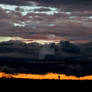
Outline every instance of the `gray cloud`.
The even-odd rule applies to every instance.
[[[5,0],[0,1],[3,2],[3,7],[1,3],[0,15],[0,19],[1,17],[0,24],[0,36],[17,36],[27,38],[31,38],[36,39],[34,38],[44,39],[44,36],[47,35],[56,35],[58,37],[65,38],[65,39],[74,41],[79,40],[86,40],[91,41],[91,39],[92,31],[91,33],[92,27],[92,11],[91,13],[92,9],[89,4],[89,6],[84,4],[78,5],[59,5],[58,6],[53,4],[54,5],[50,4],[51,5],[47,4],[46,7],[44,4],[40,3],[36,3],[37,7],[39,6],[43,7],[42,6],[46,8],[47,9],[42,8],[40,9],[36,9],[36,10],[38,13],[36,15],[35,11],[31,13],[29,12],[31,11],[27,10],[25,11],[29,13],[28,14],[24,16],[20,13],[24,13],[24,9],[25,8],[21,9],[19,7],[27,7],[31,5],[27,3],[26,5],[19,5],[15,4],[17,2],[25,2],[22,0],[17,0],[13,4],[9,5],[10,2],[11,3],[13,3],[14,2],[12,1],[8,1],[9,3],[8,4]],[[46,13],[49,9],[47,8],[53,9],[51,10],[56,9],[60,11],[57,14],[51,15],[46,14]],[[13,9],[14,7],[14,5],[18,5],[18,9],[13,10],[9,10],[9,6],[13,8],[10,9]],[[8,8],[6,7],[5,2],[6,2],[8,6]],[[38,12],[44,12],[46,12],[42,14]],[[43,2],[48,1],[46,0]],[[80,2],[84,2],[84,0],[83,1]],[[61,2],[63,2],[62,0]],[[38,36],[39,34],[39,38]]]
[[[92,56],[91,58],[92,50],[92,43],[80,44],[74,44],[70,43],[67,41],[60,42],[59,44],[55,45],[54,43],[52,44],[47,45],[43,45],[36,43],[27,44],[20,41],[7,41],[9,42],[4,42],[0,43],[0,70],[1,72],[12,73],[36,73],[43,74],[49,72],[59,73],[63,73],[68,75],[72,75],[81,76],[88,75],[92,74]],[[44,54],[44,58],[39,58],[39,54],[42,55]],[[44,52],[45,50],[47,51],[46,53]],[[46,64],[43,63],[45,62]],[[49,49],[49,53],[48,51]],[[51,54],[50,52],[51,50]]]

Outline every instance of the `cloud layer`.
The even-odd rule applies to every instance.
[[[12,73],[35,73],[44,74],[49,72],[58,73],[63,73],[69,75],[74,75],[78,76],[91,75],[92,73],[92,43],[80,44],[73,44],[67,41],[63,41],[57,44],[52,43],[47,45],[48,44],[43,45],[36,43],[31,43],[27,44],[23,42],[19,41],[9,41],[7,42],[1,42],[0,45],[0,70],[1,72]]]
[[[40,59],[40,57],[44,57],[40,60],[44,60],[46,58],[48,60],[55,60],[53,61],[58,60],[59,62],[59,60],[63,61],[62,60],[74,61],[72,60],[77,61],[90,61],[92,58],[90,57],[92,53],[91,50],[92,43],[80,44],[76,44],[78,45],[68,42],[70,41],[62,41],[56,44],[54,43],[45,44],[35,43],[36,42],[32,43],[24,43],[23,41],[15,40],[17,41],[9,40],[11,41],[1,42],[0,45],[0,56],[13,57],[20,57],[32,59]]]
[[[25,6],[23,3],[22,5],[14,4],[4,3],[0,3],[0,19],[1,17],[0,24],[0,36],[15,36],[22,37],[28,39],[36,39],[34,38],[41,39],[45,39],[43,38],[47,35],[54,35],[61,40],[63,39],[61,38],[66,39],[72,41],[80,42],[91,41],[92,37],[91,38],[92,32],[91,33],[92,27],[92,9],[90,4],[89,6],[84,4],[78,5],[62,5],[64,4],[58,5],[50,4],[35,2],[31,1],[31,2],[28,1]],[[18,2],[17,0],[15,3]]]

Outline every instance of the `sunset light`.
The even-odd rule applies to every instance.
[[[42,79],[46,80],[44,79],[53,80],[92,80],[92,76],[91,75],[82,77],[70,76],[68,76],[64,74],[60,74],[50,73],[42,75],[38,74],[13,74],[15,75],[11,74],[0,73],[0,78],[14,78],[18,79],[16,78],[21,79],[27,79],[40,80],[44,80]],[[60,76],[60,79],[57,77]]]

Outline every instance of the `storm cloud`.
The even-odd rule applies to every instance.
[[[42,54],[45,57],[40,60],[44,60],[47,59],[47,61],[50,60],[57,61],[55,60],[62,61],[64,60],[71,61],[75,60],[73,61],[91,61],[92,58],[91,57],[92,52],[91,51],[92,47],[91,49],[92,43],[90,42],[91,43],[81,44],[75,44],[68,41],[62,41],[56,44],[54,43],[45,44],[35,43],[36,42],[32,43],[25,43],[21,41],[15,40],[17,41],[10,40],[12,41],[1,42],[0,45],[0,56],[12,57],[21,58],[21,57],[30,59],[34,59],[34,60],[38,59],[38,60],[40,59],[39,56],[40,54],[43,58]]]
[[[49,72],[58,73],[63,73],[69,75],[83,76],[92,74],[92,56],[91,58],[92,52],[92,43],[80,44],[74,44],[67,41],[61,41],[60,43],[56,44],[55,43],[47,44],[42,45],[38,43],[31,43],[27,44],[23,42],[19,41],[10,41],[6,42],[1,42],[0,45],[0,70],[1,72],[12,73],[30,73],[44,74]]]

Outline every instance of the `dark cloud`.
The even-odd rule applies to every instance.
[[[21,57],[21,56],[32,59],[39,59],[39,54],[43,54],[42,55],[44,54],[44,59],[48,57],[48,59],[52,60],[56,59],[54,60],[61,60],[65,59],[69,61],[75,60],[75,61],[79,60],[79,61],[83,60],[81,61],[86,61],[83,57],[87,58],[90,53],[90,55],[92,54],[91,49],[92,43],[80,44],[76,44],[78,45],[68,42],[70,41],[64,41],[64,42],[62,41],[56,45],[55,43],[51,43],[47,45],[43,44],[45,45],[42,45],[38,43],[31,43],[27,44],[23,42],[19,41],[14,41],[10,40],[12,41],[2,42],[0,44],[0,55],[3,56],[1,55],[5,54],[5,56],[9,56],[9,52],[10,53],[10,57]],[[49,58],[50,56],[54,56],[54,58]],[[90,62],[91,56],[90,59],[88,59]],[[46,49],[46,53],[45,51]],[[19,55],[16,55],[17,54]],[[68,60],[69,59],[71,60]]]
[[[92,66],[92,56],[91,58],[92,52],[92,43],[80,44],[74,44],[67,41],[61,42],[59,44],[55,45],[54,43],[52,44],[46,45],[42,45],[37,43],[33,43],[27,44],[20,41],[7,41],[9,42],[4,42],[0,43],[0,71],[6,71],[4,72],[15,73],[13,72],[20,73],[35,73],[44,74],[48,72],[61,73],[67,74],[69,75],[73,75],[82,76],[92,74],[91,68]]]
[[[68,4],[72,4],[76,3],[77,4],[86,3],[90,2],[88,3],[92,2],[91,0],[33,0],[34,1],[39,1],[48,3],[47,2],[51,3],[49,2],[56,3],[63,3]],[[32,0],[30,0],[27,1],[33,1]]]
[[[17,5],[24,5],[29,4],[24,0],[0,0],[0,3],[6,4]]]
[[[62,3],[71,4],[78,3],[79,4],[87,2],[85,3],[91,3],[92,1],[91,0],[0,0],[0,3],[12,4],[13,6],[14,4],[17,5],[28,4],[27,1],[35,1],[39,2],[40,1],[40,2],[49,3]]]

